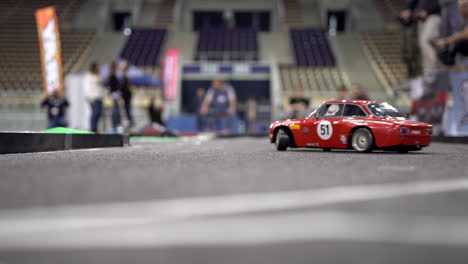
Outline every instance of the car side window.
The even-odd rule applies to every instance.
[[[338,117],[342,115],[343,111],[343,104],[328,104],[326,105],[320,109],[319,116],[322,117]]]
[[[366,114],[358,105],[348,104],[346,105],[345,106],[343,116],[348,117],[365,117],[366,115]]]

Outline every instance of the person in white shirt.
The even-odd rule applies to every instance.
[[[85,75],[83,81],[83,86],[86,98],[90,104],[92,112],[91,117],[90,124],[91,131],[96,132],[98,131],[98,123],[102,113],[103,101],[103,94],[104,92],[103,81],[99,73],[99,67],[97,63],[93,62],[90,67],[88,71]]]

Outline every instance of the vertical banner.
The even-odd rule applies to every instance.
[[[162,73],[162,77],[164,93],[164,96],[167,101],[175,101],[177,96],[179,73],[179,66],[180,52],[179,48],[168,48],[163,60]]]
[[[57,17],[54,7],[48,7],[46,8],[38,9],[35,13],[37,26],[41,60],[43,80],[43,89],[45,95],[52,93],[56,89],[63,95],[63,79],[61,55],[61,51],[59,29]]]

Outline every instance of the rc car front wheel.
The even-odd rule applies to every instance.
[[[277,131],[275,141],[276,149],[279,151],[285,151],[289,145],[290,140],[289,136],[285,130],[286,129],[281,128]]]
[[[373,145],[374,141],[373,140],[373,136],[369,129],[363,128],[358,128],[353,134],[351,143],[355,151],[363,153],[366,152],[371,152]]]

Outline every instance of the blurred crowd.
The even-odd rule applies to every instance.
[[[98,131],[103,127],[100,123],[104,115],[104,100],[106,96],[112,101],[110,119],[112,125],[111,132],[116,133],[128,132],[149,135],[176,136],[178,133],[167,128],[164,118],[165,102],[161,89],[156,89],[149,98],[147,108],[148,122],[142,127],[136,128],[135,120],[132,111],[132,99],[133,95],[131,82],[128,76],[129,65],[125,62],[120,63],[111,62],[107,75],[103,77],[99,64],[95,62],[90,65],[83,78],[82,87],[87,102],[91,111],[89,123],[90,130],[94,132],[110,132],[108,131]],[[216,132],[222,134],[229,134],[234,131],[243,133],[255,134],[255,126],[257,118],[257,99],[253,96],[249,96],[245,102],[238,102],[235,89],[221,78],[217,78],[211,81],[210,87],[198,88],[191,101],[191,111],[196,117],[197,123],[196,132]],[[46,108],[48,119],[47,127],[51,128],[59,126],[67,128],[66,111],[70,104],[60,91],[56,90],[42,101],[42,107]],[[243,127],[243,131],[236,131],[235,127],[240,125]],[[125,115],[122,115],[122,108]]]
[[[406,0],[404,9],[399,13],[399,20],[402,26],[402,49],[403,59],[407,67],[408,77],[415,77],[421,74],[430,74],[436,71],[439,62],[445,65],[450,66],[454,65],[457,55],[468,55],[468,0]]]
[[[107,77],[103,78],[100,71],[100,65],[96,62],[91,63],[83,78],[82,86],[86,100],[89,104],[91,111],[89,123],[90,130],[97,133],[99,128],[99,123],[103,114],[103,105],[104,97],[108,95],[112,100],[112,110],[111,119],[113,132],[123,132],[124,128],[121,116],[121,109],[123,107],[127,121],[126,130],[134,128],[135,124],[132,112],[132,89],[128,74],[129,64],[125,62],[119,64],[114,61],[110,65]],[[66,98],[56,89],[40,104],[47,109],[48,122],[47,127],[51,128],[59,126],[63,127],[67,127],[68,123],[65,117],[66,108],[70,105]],[[116,74],[119,70],[121,74]]]

